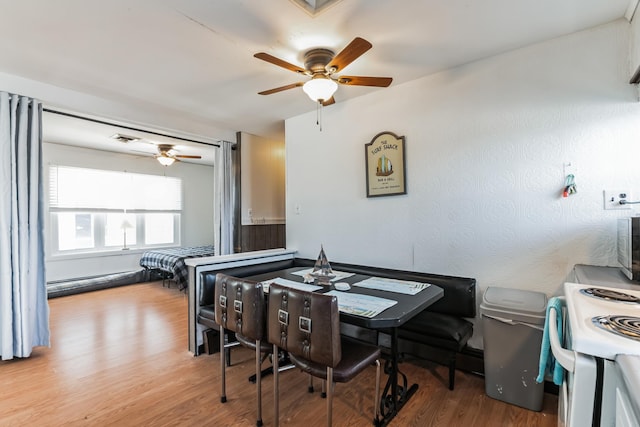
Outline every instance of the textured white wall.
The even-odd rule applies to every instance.
[[[45,171],[45,183],[48,182],[48,164],[54,164],[110,170],[127,171],[138,173],[172,176],[181,178],[183,186],[183,206],[181,240],[183,246],[213,245],[213,167],[178,162],[166,169],[151,157],[143,157],[81,148],[55,144],[45,143],[43,147],[43,160]],[[52,281],[110,274],[141,269],[139,262],[142,251],[133,250],[111,254],[64,256],[51,256],[47,246],[46,267],[47,281]],[[45,238],[48,243],[48,214],[46,214],[45,228]],[[45,188],[45,197],[48,192]]]
[[[629,85],[629,24],[625,20],[476,62],[323,109],[323,131],[315,126],[315,112],[286,120],[287,186],[287,248],[298,249],[301,257],[315,258],[322,243],[329,260],[476,278],[479,286],[478,303],[487,286],[508,287],[557,294],[576,263],[615,265],[615,219],[634,212],[603,210],[603,189],[619,189],[635,192],[640,200],[640,109],[635,88]],[[406,136],[407,195],[366,199],[364,145],[382,130]],[[560,198],[566,162],[576,168],[577,194],[566,199]],[[471,347],[481,347],[481,326],[478,321]]]

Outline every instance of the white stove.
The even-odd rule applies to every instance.
[[[567,305],[566,309],[564,349],[560,349],[559,345],[552,346],[553,353],[561,364],[568,370],[560,389],[559,404],[559,425],[578,426],[616,426],[616,399],[621,381],[621,376],[614,360],[619,354],[640,356],[640,289],[625,289],[603,286],[565,283],[564,290]]]
[[[567,305],[567,310],[571,332],[571,342],[567,343],[573,351],[580,353],[612,360],[619,354],[625,354],[640,355],[640,290],[619,289],[600,286],[584,285],[572,283],[565,283],[564,287]],[[623,327],[628,325],[627,331],[632,335],[622,336],[610,330],[604,329],[600,326],[616,325],[615,321],[621,321]],[[633,336],[634,325],[637,333]]]

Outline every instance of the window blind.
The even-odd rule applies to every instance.
[[[49,208],[54,209],[93,209],[157,211],[180,211],[182,207],[182,187],[180,178],[115,171],[82,168],[57,165],[49,165]]]

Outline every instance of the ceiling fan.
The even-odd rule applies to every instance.
[[[181,161],[178,159],[201,159],[201,156],[197,155],[183,155],[177,154],[175,150],[173,145],[169,144],[157,144],[158,154],[153,156],[164,166],[168,166],[172,165],[176,161]]]
[[[304,54],[304,68],[290,63],[263,52],[257,53],[253,56],[291,71],[311,77],[307,82],[299,82],[260,92],[259,95],[267,95],[302,86],[304,91],[313,101],[325,106],[335,103],[333,96],[339,85],[387,87],[392,83],[391,77],[339,76],[335,75],[371,48],[372,44],[363,38],[357,37],[336,55],[332,50],[321,48],[311,49]]]
[[[153,157],[157,159],[163,166],[170,166],[176,161],[181,161],[178,159],[201,159],[201,155],[185,155],[177,154],[177,150],[175,150],[175,145],[171,144],[160,144],[134,136],[117,133],[110,136],[110,138],[125,144],[133,143],[140,143],[149,144],[155,146],[157,150],[157,154],[153,154]],[[133,152],[137,152],[142,154],[149,155],[147,151],[130,150]]]

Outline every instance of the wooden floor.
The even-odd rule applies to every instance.
[[[194,357],[187,351],[187,301],[185,295],[174,289],[163,288],[159,281],[58,298],[50,300],[51,348],[37,347],[30,358],[0,362],[0,426],[7,426],[112,426],[255,426],[254,386],[246,380],[253,368],[253,353],[243,348],[232,349],[234,365],[227,370],[227,404],[219,401],[219,354]],[[535,413],[485,396],[483,377],[457,371],[455,391],[447,390],[447,369],[424,362],[411,362],[402,364],[402,369],[420,388],[391,425],[399,426],[556,426],[557,396],[545,395],[544,411]],[[325,425],[325,405],[318,393],[307,394],[307,378],[297,370],[281,373],[281,425],[309,427]],[[351,383],[337,385],[334,403],[334,426],[367,426],[371,418],[375,369],[371,368]],[[263,417],[265,426],[273,425],[272,377],[265,377],[263,384]]]

